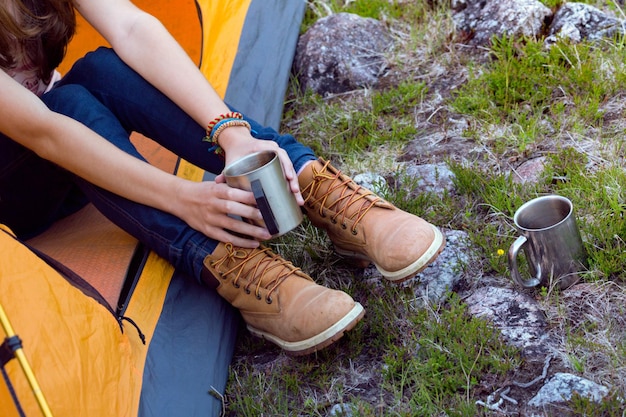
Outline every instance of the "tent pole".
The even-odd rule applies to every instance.
[[[20,346],[14,353],[25,375],[36,398],[42,412],[45,417],[52,417],[52,414],[31,368],[26,358],[23,350]],[[6,335],[9,338],[16,336],[1,303],[0,304],[0,321]]]

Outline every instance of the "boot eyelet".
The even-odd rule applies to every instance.
[[[331,218],[331,223],[336,224],[337,224],[337,220],[335,218]]]
[[[238,289],[240,288],[240,284],[234,282],[232,283],[233,287],[234,287]]]
[[[271,297],[266,297],[266,303],[268,304],[272,304],[273,300]]]
[[[249,294],[247,295],[251,294],[251,291],[247,288],[245,288],[244,290],[246,294]]]
[[[345,229],[343,230],[347,229],[347,225],[344,223],[341,224],[342,229]]]
[[[257,300],[261,300],[262,298],[261,294],[256,294],[256,296]]]
[[[355,235],[355,237],[358,233],[358,231],[354,229],[352,229],[352,235]]]

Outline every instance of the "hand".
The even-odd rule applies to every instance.
[[[254,248],[259,246],[259,241],[267,240],[272,237],[266,229],[230,216],[235,216],[256,221],[263,220],[260,212],[255,206],[255,200],[252,192],[245,191],[230,187],[222,182],[194,182],[181,179],[181,183],[178,187],[178,193],[172,213],[187,222],[191,227],[209,237],[224,243],[229,242],[236,246],[248,248]]]
[[[245,127],[229,127],[220,134],[220,143],[224,149],[227,165],[247,155],[252,153],[266,150],[275,152],[279,157],[282,167],[291,190],[294,194],[299,205],[303,205],[304,201],[301,195],[297,176],[294,167],[285,150],[281,148],[274,142],[270,140],[263,140],[255,139]],[[218,182],[225,182],[221,173],[216,180]]]

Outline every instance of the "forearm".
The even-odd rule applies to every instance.
[[[41,157],[51,161],[84,179],[104,189],[133,201],[175,214],[173,208],[177,195],[177,183],[182,180],[124,152],[80,123],[58,114],[53,114],[54,121],[43,135],[31,139],[31,148]]]
[[[103,188],[132,200],[170,212],[174,211],[173,207],[176,197],[178,183],[183,180],[162,171],[122,151],[80,123],[68,117],[52,112],[34,95],[0,72],[0,108],[3,116],[0,120],[0,131],[17,142],[46,159]]]

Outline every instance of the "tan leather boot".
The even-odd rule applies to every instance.
[[[308,165],[299,175],[299,182],[302,194],[305,201],[304,210],[313,224],[326,230],[338,253],[352,258],[359,267],[366,267],[372,262],[384,277],[393,282],[401,282],[415,275],[436,259],[445,246],[445,239],[439,229],[419,217],[400,210],[368,190],[359,186],[351,179],[320,158]]]
[[[216,289],[218,293],[240,311],[251,333],[271,341],[292,355],[304,355],[325,347],[337,340],[347,331],[353,328],[364,315],[364,308],[344,292],[327,288],[314,283],[310,277],[266,247],[260,247],[256,249],[246,249],[227,244],[220,243],[214,252],[204,260],[203,280]]]

